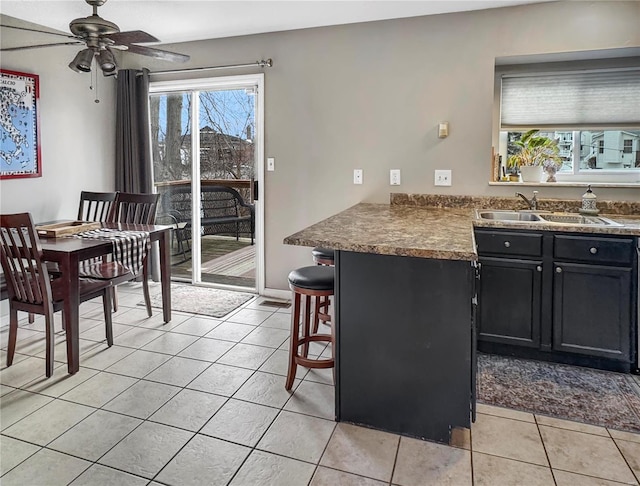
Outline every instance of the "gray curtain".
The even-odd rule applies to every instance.
[[[128,69],[118,71],[117,79],[116,108],[116,190],[125,192],[144,193],[153,193],[152,166],[149,135],[148,97],[149,93],[149,71],[145,69],[141,70]]]
[[[149,71],[145,69],[141,70],[128,69],[118,71],[116,93],[116,191],[139,193],[153,193],[152,164],[149,131]],[[156,245],[151,249],[150,258],[150,273],[154,281],[159,281],[159,254]]]

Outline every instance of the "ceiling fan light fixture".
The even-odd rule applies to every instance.
[[[160,42],[157,38],[145,32],[139,30],[122,32],[116,24],[103,18],[98,15],[98,9],[108,0],[84,0],[93,7],[92,15],[75,19],[69,24],[71,35],[24,27],[5,25],[3,27],[65,37],[74,41],[60,42],[51,42],[45,44],[6,48],[0,50],[19,50],[62,45],[75,45],[84,43],[86,47],[79,51],[68,66],[73,72],[84,73],[91,72],[94,57],[104,76],[110,76],[117,75],[118,66],[113,49],[121,50],[170,62],[184,62],[189,60],[190,56],[143,45],[152,42]]]
[[[111,51],[107,47],[100,50],[98,57],[98,63],[101,69],[105,75],[111,74],[116,70],[117,66],[116,62],[115,57]]]
[[[87,48],[82,50],[76,55],[74,59],[69,66],[73,70],[77,72],[90,72],[93,59],[94,55],[94,50]]]
[[[83,72],[79,69],[77,67],[75,63],[75,59],[69,63],[68,67],[75,72],[80,73],[82,73]]]

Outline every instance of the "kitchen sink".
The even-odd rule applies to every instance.
[[[530,212],[510,211],[486,210],[488,211],[477,211],[479,218],[500,221],[516,221],[529,222],[540,221],[541,219],[539,215]]]
[[[476,210],[476,217],[479,219],[510,222],[545,223],[568,225],[596,225],[621,226],[621,224],[607,218],[596,216],[590,216],[573,213],[557,213],[541,211],[521,211],[499,210]]]

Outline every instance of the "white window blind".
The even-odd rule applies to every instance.
[[[591,71],[517,75],[503,75],[501,95],[501,125],[502,129],[626,127],[640,126],[640,68],[635,69]]]

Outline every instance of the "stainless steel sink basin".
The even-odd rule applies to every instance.
[[[519,222],[549,224],[574,225],[598,225],[621,226],[621,224],[607,218],[596,216],[589,216],[573,213],[555,213],[543,211],[521,211],[499,210],[476,210],[476,215],[478,219],[509,222]]]
[[[520,221],[527,222],[540,221],[541,218],[537,214],[529,212],[510,211],[506,210],[504,211],[496,210],[479,210],[478,215],[481,219],[485,219],[503,221]]]
[[[590,225],[619,225],[619,224],[606,218],[595,216],[585,216],[577,214],[567,213],[550,213],[541,215],[541,219],[549,222],[567,224]]]

